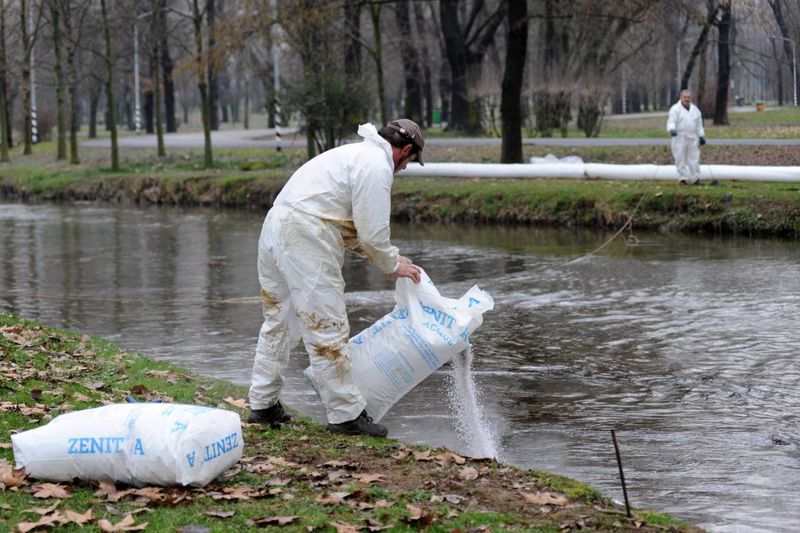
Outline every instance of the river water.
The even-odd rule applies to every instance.
[[[492,294],[497,305],[473,336],[474,373],[486,419],[491,421],[504,463],[560,473],[589,483],[615,499],[623,499],[609,429],[617,429],[631,504],[669,512],[713,531],[794,531],[800,523],[800,368],[800,245],[795,241],[707,238],[635,233],[635,239],[617,239],[597,255],[573,261],[603,244],[612,235],[603,232],[414,224],[393,226],[393,241],[429,273],[443,295],[457,297],[475,283]],[[254,261],[262,214],[242,211],[143,209],[89,203],[64,205],[0,203],[0,309],[48,324],[107,337],[131,349],[217,377],[247,384],[261,318]],[[447,402],[445,383],[453,370],[445,368],[430,377],[391,410],[384,420],[394,438],[462,450]],[[352,333],[365,328],[392,308],[392,282],[355,257],[344,266]],[[299,349],[292,360],[284,397],[287,404],[321,421],[322,409],[301,373],[308,361]]]

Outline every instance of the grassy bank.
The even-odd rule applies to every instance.
[[[124,396],[215,406],[245,414],[246,389],[222,381],[199,377],[179,368],[130,353],[106,341],[49,328],[0,313],[0,530],[21,532],[55,526],[58,531],[101,530],[196,531],[243,531],[268,527],[290,531],[336,531],[340,533],[386,529],[392,531],[520,531],[560,532],[587,528],[602,531],[698,531],[668,516],[648,511],[636,511],[634,519],[595,490],[572,480],[539,471],[524,471],[491,461],[466,459],[445,450],[404,445],[389,439],[333,436],[308,419],[299,418],[283,429],[272,430],[245,424],[243,460],[210,485],[199,489],[128,488],[107,483],[79,481],[72,484],[51,484],[26,478],[22,472],[14,470],[10,434],[41,425],[59,414],[123,400]]]
[[[634,228],[678,232],[794,237],[800,236],[800,185],[790,184],[725,181],[719,186],[682,186],[672,182],[581,181],[546,179],[514,180],[423,178],[398,177],[393,188],[393,215],[398,219],[415,221],[505,223],[581,227],[618,228],[631,216]],[[139,204],[202,205],[267,210],[290,174],[304,160],[300,151],[287,151],[278,156],[271,151],[247,149],[220,151],[215,169],[200,169],[196,151],[175,152],[161,161],[142,151],[130,153],[121,172],[111,172],[95,160],[76,167],[64,163],[16,164],[0,169],[0,196],[13,199],[66,201],[81,200],[99,200]],[[647,162],[647,149],[599,148],[590,160],[612,162],[621,159]],[[475,160],[483,150],[490,158],[499,147],[438,148],[440,159]],[[761,147],[754,154],[780,164],[791,158],[783,147]],[[660,147],[658,153],[665,161],[668,157]],[[800,159],[800,150],[792,149],[794,157]]]
[[[681,232],[796,237],[800,234],[800,185],[727,181],[716,187],[700,186],[682,187],[672,182],[581,181],[546,179],[516,180],[473,180],[438,178],[411,178],[397,177],[393,193],[393,216],[406,220],[445,222],[479,222],[617,228],[632,214],[634,228]],[[81,149],[81,165],[53,161],[54,143],[37,144],[34,156],[21,156],[18,146],[12,154],[12,163],[0,166],[0,197],[27,200],[98,200],[139,204],[200,205],[268,210],[287,177],[305,161],[305,149],[286,149],[279,154],[269,148],[216,149],[214,169],[202,169],[202,149],[174,149],[164,158],[157,158],[150,149],[122,149],[122,170],[113,173],[107,166],[107,149]],[[632,164],[650,163],[671,164],[672,160],[668,147],[592,147],[580,148],[525,145],[525,158],[552,153],[557,156],[577,155],[591,162]],[[703,163],[800,166],[800,149],[788,146],[706,146],[703,152]],[[433,145],[426,149],[427,161],[498,162],[500,146],[461,147]],[[784,114],[742,114],[742,120],[754,121],[761,129],[771,125],[763,117],[781,118]]]

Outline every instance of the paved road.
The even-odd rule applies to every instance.
[[[665,146],[670,144],[670,139],[665,133],[665,138],[524,138],[523,143],[527,145],[584,147],[603,146]],[[276,147],[277,143],[274,139],[274,130],[270,129],[212,131],[212,143],[215,148]],[[708,141],[710,145],[761,145],[796,146],[800,145],[800,139],[712,139]],[[500,138],[433,138],[426,141],[429,145],[464,146],[489,146],[502,144]],[[202,133],[179,133],[165,134],[164,138],[166,147],[179,148],[202,147],[204,142]],[[134,148],[156,148],[156,135],[121,136],[118,146]],[[283,136],[282,145],[286,147],[306,147],[305,137],[293,131],[286,131]],[[91,147],[107,147],[111,145],[108,139],[83,141],[82,146]]]

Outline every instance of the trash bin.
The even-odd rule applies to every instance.
[[[441,123],[441,109],[439,108],[434,108],[432,112],[432,120],[433,124],[437,124]]]
[[[756,111],[761,112],[765,111],[765,104],[762,100],[758,100],[757,102],[756,100]]]

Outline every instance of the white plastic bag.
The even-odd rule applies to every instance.
[[[469,336],[483,322],[482,313],[494,308],[493,298],[475,285],[458,300],[441,296],[428,275],[422,272],[420,284],[415,284],[409,279],[401,278],[396,281],[394,310],[354,337],[349,340],[353,381],[367,402],[367,412],[376,420],[380,420],[391,406],[442,365],[469,346]],[[310,366],[305,371],[306,376],[316,388]]]
[[[110,404],[109,405],[60,415],[44,426],[14,435],[12,441],[17,468],[25,468],[26,473],[33,478],[55,481],[70,481],[74,478],[117,481],[136,486],[149,485],[181,485],[204,486],[241,459],[243,445],[240,416],[234,412],[202,406],[154,403]]]

